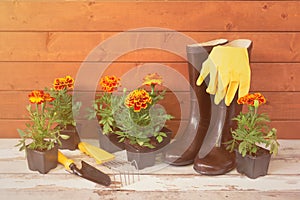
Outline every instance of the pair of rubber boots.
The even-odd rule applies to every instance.
[[[236,95],[230,106],[226,106],[223,99],[217,106],[214,102],[213,95],[208,94],[206,91],[207,86],[209,82],[209,77],[199,86],[195,85],[201,70],[202,64],[207,58],[214,46],[221,45],[226,45],[238,47],[244,47],[248,49],[249,58],[252,45],[252,41],[245,39],[240,39],[229,42],[225,39],[219,39],[203,43],[195,44],[187,46],[187,53],[189,77],[189,81],[191,86],[190,105],[191,109],[189,121],[186,130],[173,142],[169,146],[166,150],[163,155],[164,162],[168,163],[172,165],[181,166],[188,165],[194,163],[194,170],[201,174],[210,175],[220,175],[228,172],[235,168],[235,154],[228,151],[224,143],[232,139],[230,131],[236,127],[236,123],[231,119],[241,112],[242,106],[236,103],[237,98]]]

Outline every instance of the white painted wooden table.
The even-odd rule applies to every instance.
[[[17,139],[0,139],[0,200],[21,199],[42,200],[65,199],[79,200],[92,199],[195,199],[262,199],[266,200],[273,199],[300,199],[300,140],[280,140],[281,145],[279,154],[272,158],[269,168],[269,175],[254,180],[238,174],[235,170],[225,175],[217,176],[206,176],[196,173],[191,166],[182,167],[164,166],[146,170],[140,172],[140,180],[132,184],[125,186],[119,186],[105,187],[86,180],[66,172],[61,165],[44,175],[28,170],[24,152],[20,152],[13,146],[17,143]],[[84,160],[102,170],[106,170],[103,166],[97,165],[93,159],[88,157],[77,151],[72,151],[64,150],[63,152],[77,162]],[[109,170],[105,172],[111,173]]]

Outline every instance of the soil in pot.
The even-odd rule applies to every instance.
[[[99,140],[100,148],[101,148],[106,151],[112,153],[116,153],[114,152],[120,151],[125,149],[124,143],[120,143],[119,140],[118,135],[111,133],[112,134],[103,135],[102,131],[100,129],[99,132]]]
[[[60,149],[76,150],[80,141],[80,138],[77,131],[76,127],[72,125],[67,125],[66,128],[60,131],[60,134],[64,135],[68,135],[70,137],[67,139],[62,139],[60,140],[62,144],[59,148]]]
[[[34,150],[27,148],[26,149],[26,155],[28,166],[29,169],[33,171],[37,171],[42,174],[46,174],[47,173],[52,169],[56,168],[57,167],[58,151],[58,145],[54,145],[56,146],[50,150]]]
[[[268,171],[269,164],[271,157],[271,155],[268,150],[261,148],[260,147],[255,156],[250,155],[246,155],[244,158],[238,151],[234,151],[236,152],[236,157],[237,171],[242,174],[244,174],[248,177],[252,179],[258,178],[258,177],[267,175]]]

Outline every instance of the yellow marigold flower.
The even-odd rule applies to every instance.
[[[54,81],[53,86],[55,90],[71,89],[73,89],[74,84],[74,80],[71,76],[67,76],[63,78],[56,78]]]
[[[65,79],[65,84],[67,89],[73,89],[74,85],[74,79],[70,76],[66,76]]]
[[[243,104],[247,105],[254,106],[255,99],[256,100],[257,100],[259,104],[260,105],[266,103],[266,100],[264,96],[260,93],[255,93],[251,94],[248,94],[245,96],[238,99],[237,103],[239,104]]]
[[[156,73],[151,73],[153,74],[148,74],[143,80],[143,85],[149,85],[147,86],[156,85],[162,85],[163,81],[161,76]]]
[[[117,89],[120,84],[120,78],[118,78],[115,76],[106,76],[102,78],[101,77],[100,84],[101,86],[103,91],[110,93],[111,93]]]
[[[36,90],[32,91],[29,95],[28,94],[29,100],[31,103],[40,104],[46,101],[50,102],[54,100],[54,98],[49,95],[51,94],[47,93],[43,93],[45,92],[41,90]]]
[[[133,108],[134,112],[140,112],[141,109],[146,109],[148,105],[152,103],[152,99],[147,91],[143,89],[137,89],[128,94],[127,98],[126,96],[125,105],[129,108]]]
[[[64,87],[64,79],[62,78],[56,78],[54,81],[53,86],[55,90],[62,90]]]

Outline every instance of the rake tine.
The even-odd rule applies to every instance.
[[[115,159],[107,162],[103,163],[104,166],[118,173],[119,175],[121,186],[128,185],[133,183],[136,181],[135,176],[137,176],[137,180],[139,181],[140,180],[139,171],[136,161],[131,161],[131,162],[123,160],[120,160],[116,158]]]
[[[118,172],[121,185],[122,186],[124,186],[124,182],[123,177],[121,172]]]
[[[127,175],[128,185],[130,185],[131,184],[130,179],[130,171],[127,170]]]

